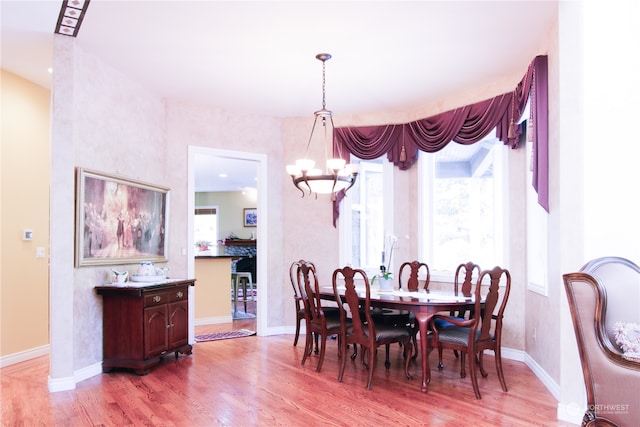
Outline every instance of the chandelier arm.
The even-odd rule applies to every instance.
[[[297,184],[296,179],[292,174],[292,180],[294,185],[301,193],[301,198],[304,198],[305,193],[304,192],[300,187],[298,183]]]

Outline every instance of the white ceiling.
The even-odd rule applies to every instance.
[[[415,109],[466,89],[490,84],[505,75],[523,73],[529,63],[543,48],[557,13],[557,1],[157,1],[91,0],[76,40],[77,45],[164,97],[209,105],[227,110],[281,117],[310,116],[321,107],[322,66],[314,56],[323,51],[334,56],[327,64],[327,107],[337,114],[366,113]],[[1,0],[1,67],[48,88],[51,78],[46,69],[52,65],[53,35],[62,1],[17,1]]]

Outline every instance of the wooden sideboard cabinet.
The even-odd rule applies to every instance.
[[[179,352],[190,356],[193,347],[188,343],[189,323],[188,294],[189,286],[194,286],[195,280],[165,280],[160,283],[148,284],[137,283],[132,286],[99,286],[95,288],[97,293],[103,297],[103,356],[102,371],[108,372],[115,368],[133,369],[139,375],[146,375],[152,367],[158,364],[164,355],[174,352],[177,359]]]

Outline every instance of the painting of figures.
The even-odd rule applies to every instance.
[[[143,261],[167,262],[167,242],[166,238],[167,224],[168,188],[157,186],[85,169],[78,168],[77,178],[76,211],[76,266],[136,263]]]

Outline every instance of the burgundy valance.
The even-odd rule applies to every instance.
[[[529,66],[526,74],[513,91],[484,101],[462,107],[427,118],[403,124],[391,124],[375,126],[336,128],[334,132],[334,156],[339,155],[348,160],[350,153],[361,159],[370,160],[386,154],[388,160],[401,170],[407,170],[417,161],[419,150],[427,152],[436,152],[442,149],[451,141],[467,145],[480,141],[494,129],[499,140],[513,148],[517,148],[521,133],[521,127],[517,126],[530,95],[534,94],[535,108],[531,107],[532,119],[534,126],[534,188],[538,191],[539,203],[548,211],[547,149],[548,145],[547,56],[537,56]],[[339,194],[334,203],[334,227],[336,224],[339,211],[339,204],[345,194]]]

